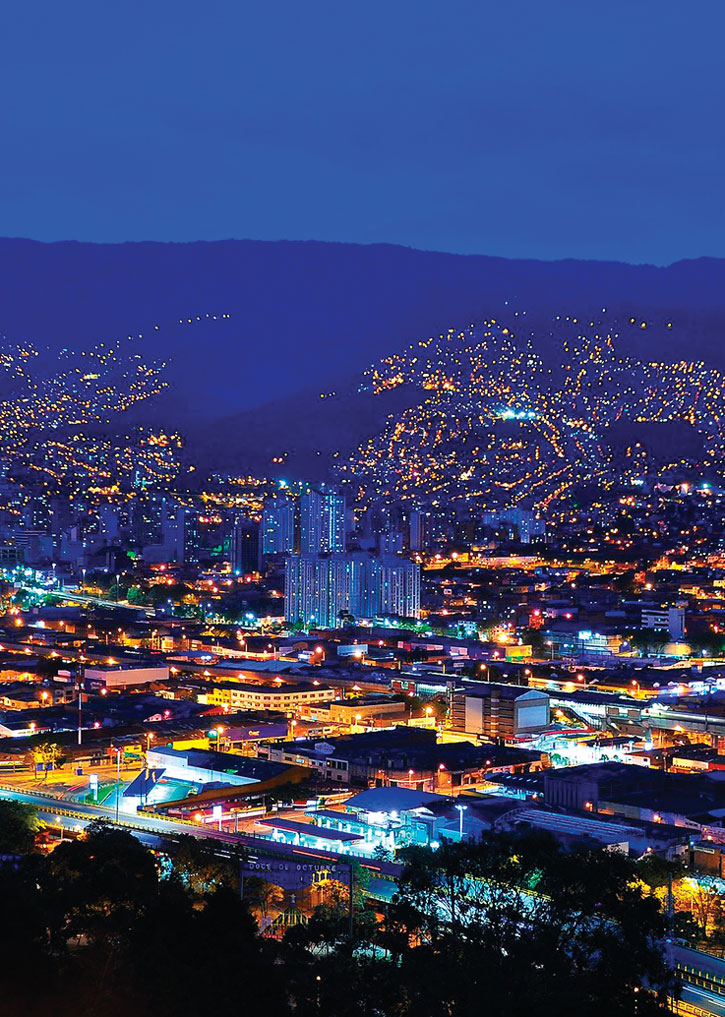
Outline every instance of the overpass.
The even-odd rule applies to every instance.
[[[84,827],[95,821],[100,820],[127,830],[143,840],[153,837],[168,840],[185,834],[214,842],[218,854],[227,856],[235,846],[241,846],[260,858],[282,858],[301,864],[316,862],[338,862],[344,864],[356,861],[371,874],[371,887],[368,895],[382,900],[389,899],[384,884],[393,885],[402,872],[403,866],[397,863],[341,854],[330,850],[316,849],[281,843],[251,834],[221,831],[210,825],[202,825],[186,820],[166,818],[145,812],[130,816],[120,815],[116,821],[115,809],[96,804],[69,802],[40,791],[26,791],[0,785],[0,799],[13,800],[34,807],[40,819],[47,823],[71,828]]]
[[[59,586],[55,588],[38,587],[31,584],[19,581],[6,573],[5,578],[17,590],[25,589],[38,596],[48,597],[77,604],[113,608],[122,608],[146,614],[147,616],[154,617],[156,612],[153,607],[132,604],[127,601],[113,600],[82,592],[77,588]]]
[[[685,946],[677,943],[668,943],[667,948],[668,959],[682,985],[680,1000],[673,1002],[672,1008],[675,1013],[697,1017],[725,1017],[725,960]]]

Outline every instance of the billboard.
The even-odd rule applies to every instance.
[[[309,863],[283,859],[246,859],[241,864],[241,879],[252,877],[262,879],[290,891],[297,891],[332,880],[348,884],[350,877],[350,865],[342,863]]]

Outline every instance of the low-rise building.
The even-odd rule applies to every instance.
[[[512,741],[522,736],[538,732],[546,728],[550,721],[550,700],[547,693],[521,686],[490,683],[471,682],[453,690],[451,697],[451,718],[453,730],[479,736],[494,741]]]
[[[302,707],[317,703],[328,702],[336,699],[339,694],[338,690],[325,685],[305,682],[264,685],[229,681],[212,685],[200,692],[197,697],[199,702],[211,706],[217,706],[230,711],[247,710],[271,710],[290,715],[298,713]]]

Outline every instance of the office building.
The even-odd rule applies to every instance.
[[[661,605],[642,605],[641,612],[641,623],[643,628],[667,631],[671,639],[677,641],[684,639],[686,630],[685,623],[685,607],[681,605],[660,606]]]
[[[550,697],[544,692],[515,685],[475,682],[454,690],[451,695],[451,726],[454,731],[482,736],[493,741],[510,741],[520,736],[540,731],[548,726],[550,718]]]

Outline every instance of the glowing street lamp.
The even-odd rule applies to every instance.
[[[462,842],[463,836],[463,823],[464,813],[469,806],[457,804],[455,808],[459,813],[459,835]]]

